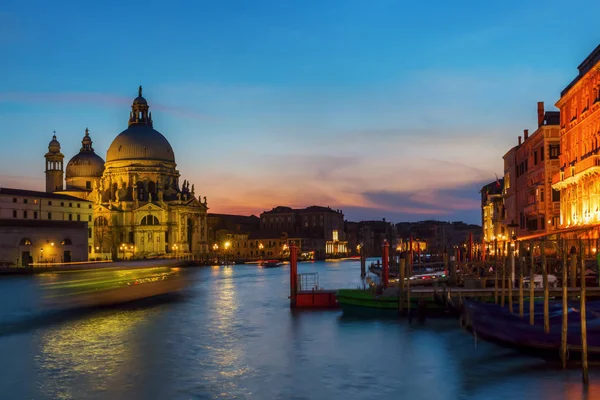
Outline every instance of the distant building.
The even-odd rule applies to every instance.
[[[481,242],[482,232],[480,225],[468,224],[461,222],[449,222],[430,220],[415,222],[402,222],[395,225],[398,232],[398,237],[404,250],[410,242],[411,235],[413,239],[413,247],[418,245],[422,248],[424,242],[427,253],[434,254],[441,254],[445,251],[449,251],[450,247],[465,246],[468,242],[470,235],[472,235],[474,245]]]
[[[272,246],[279,246],[288,242],[293,238],[302,242],[295,245],[301,245],[301,252],[312,253],[315,259],[322,259],[328,257],[343,256],[347,255],[348,251],[344,228],[344,216],[341,210],[334,210],[329,207],[313,206],[301,209],[293,209],[289,207],[279,206],[264,212],[260,216],[260,231],[256,232],[250,236],[251,240],[259,241],[265,247],[264,241],[268,239]],[[279,249],[270,248],[269,252],[277,254]]]
[[[91,253],[91,248],[93,244],[92,232],[88,225],[92,218],[92,203],[79,198],[66,195],[20,189],[0,188],[0,221],[3,225],[0,241],[6,252],[19,256],[11,256],[10,260],[0,259],[2,263],[12,261],[18,265],[27,264],[30,256],[37,262],[49,262],[84,261],[88,259],[87,252]],[[82,257],[80,245],[86,254]],[[86,238],[82,245],[81,237]],[[49,242],[54,244],[48,247]]]
[[[391,249],[396,249],[398,241],[398,237],[395,225],[382,218],[382,220],[366,221],[361,221],[359,224],[359,236],[361,237],[361,241],[365,247],[365,252],[367,257],[381,257],[382,253],[382,247],[386,239]]]

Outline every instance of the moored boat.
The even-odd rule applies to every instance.
[[[279,267],[283,265],[279,260],[265,260],[260,264],[265,268],[272,268]]]
[[[399,297],[398,299],[397,290],[393,289],[379,295],[370,289],[363,290],[359,289],[341,289],[336,292],[337,300],[345,314],[353,315],[372,316],[397,316],[400,308]],[[410,297],[411,309],[415,310],[424,304],[428,314],[437,315],[447,315],[445,307],[437,302],[433,297],[429,298],[420,298]]]

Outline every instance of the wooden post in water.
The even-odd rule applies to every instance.
[[[361,242],[360,249],[360,259],[361,275],[361,279],[364,279],[366,275],[366,258],[365,253],[364,246]]]
[[[292,308],[296,308],[297,290],[297,251],[298,249],[293,242],[290,247],[290,305]]]
[[[568,262],[567,247],[563,240],[561,243],[561,247],[563,255],[562,266],[562,319],[561,346],[561,357],[562,365],[563,369],[566,369],[567,363],[567,339],[568,317],[568,272],[567,274],[568,266]]]
[[[494,250],[495,248],[494,255],[494,300],[495,304],[499,304],[498,289],[498,284],[499,270],[497,248],[497,239],[494,239]]]
[[[522,260],[525,260],[524,255],[524,246],[523,242],[520,242],[518,255],[519,259],[519,264],[518,262],[519,268],[519,314],[520,318],[524,318],[524,300],[523,279],[523,270],[525,266],[525,262]]]
[[[535,287],[534,282],[535,273],[534,254],[534,244],[535,244],[532,240],[530,243],[530,279],[529,302],[530,300],[529,307],[529,317],[530,325],[534,325],[534,294],[535,296],[534,287]]]
[[[410,283],[410,276],[407,280],[406,285],[407,289],[406,290],[406,297],[407,311],[407,315],[410,320],[411,316],[411,302]]]
[[[505,297],[506,277],[506,272],[507,260],[506,256],[503,256],[502,267],[502,272],[501,293],[501,307],[504,308],[505,304]]]
[[[577,251],[575,246],[571,246],[570,253],[571,257],[570,261],[569,276],[570,287],[575,288],[576,288],[577,284]]]
[[[546,257],[545,248],[545,238],[542,238],[540,246],[542,262],[543,283],[544,287],[544,329],[545,333],[549,333],[549,291],[548,278]]]
[[[513,307],[513,284],[514,282],[512,272],[513,274],[514,260],[514,256],[515,246],[514,242],[511,242],[509,246],[509,257],[511,273],[511,276],[509,277],[510,281],[508,285],[508,295],[509,311],[511,314],[514,312]]]
[[[382,265],[381,278],[384,290],[385,289],[387,289],[389,285],[389,244],[386,239],[385,241],[384,239],[384,243],[382,246]]]
[[[406,260],[402,258],[401,257],[399,264],[399,280],[398,291],[399,311],[400,315],[402,315],[404,310],[404,304],[403,299],[405,284],[404,280],[405,274],[406,264]]]
[[[579,243],[582,262],[581,275],[580,307],[581,321],[581,337],[582,359],[582,378],[584,385],[588,385],[589,380],[588,375],[588,359],[587,336],[586,304],[586,291],[585,256],[583,241],[581,238]]]

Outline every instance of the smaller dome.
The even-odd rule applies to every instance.
[[[104,170],[104,160],[96,154],[92,152],[80,152],[73,157],[68,163],[66,169],[66,178],[85,177],[101,177]]]
[[[49,152],[54,153],[59,153],[61,149],[60,143],[57,140],[56,135],[53,135],[52,139],[49,144],[48,146]]]
[[[145,98],[140,96],[136,98],[135,98],[133,102],[134,105],[146,105],[148,104]]]

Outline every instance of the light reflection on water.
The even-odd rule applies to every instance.
[[[19,334],[0,336],[0,397],[38,399],[216,399],[370,399],[383,396],[412,399],[578,399],[583,398],[578,369],[563,371],[536,359],[517,356],[512,352],[473,338],[459,330],[456,320],[428,321],[424,326],[398,321],[363,320],[344,317],[338,312],[291,312],[288,307],[288,266],[272,269],[241,265],[233,267],[216,266],[185,271],[195,281],[182,301],[156,304],[142,308],[123,307],[78,315],[52,326],[36,326]],[[347,262],[334,265],[321,263],[299,264],[300,272],[319,272],[322,287],[355,287],[360,283],[358,263]],[[11,291],[23,302],[36,294],[31,279],[0,280],[0,299],[9,299]],[[592,368],[589,398],[600,396],[600,375]],[[0,312],[9,311],[9,305],[2,303]]]

